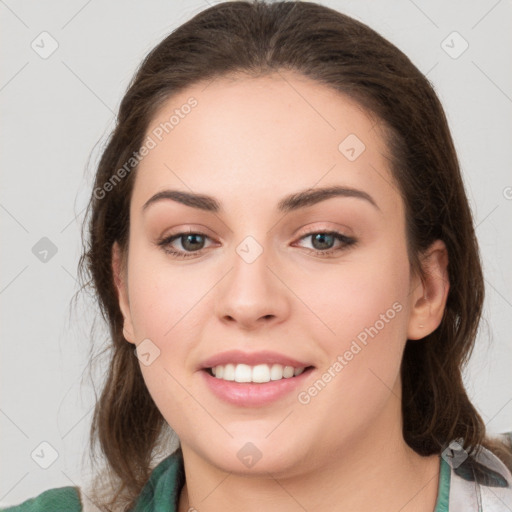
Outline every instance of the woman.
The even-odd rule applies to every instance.
[[[10,510],[249,510],[503,511],[512,509],[511,436],[491,440],[464,388],[461,373],[474,344],[484,296],[482,271],[472,219],[445,113],[429,83],[403,53],[368,27],[331,9],[310,2],[226,2],[205,10],[167,36],[144,60],[120,106],[117,125],[102,155],[89,207],[88,240],[80,263],[84,277],[90,276],[112,336],[112,358],[104,388],[95,410],[91,432],[107,463],[90,489],[55,488]],[[179,437],[179,449],[171,451],[168,444],[173,431]]]

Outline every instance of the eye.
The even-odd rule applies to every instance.
[[[328,256],[344,250],[350,246],[354,245],[356,243],[356,239],[347,236],[336,231],[313,231],[301,237],[300,240],[311,238],[313,249],[309,251],[318,256]],[[333,247],[333,246],[337,240],[339,243],[338,247]]]
[[[165,252],[173,257],[180,259],[202,256],[206,239],[211,239],[206,234],[190,231],[175,234],[160,240],[157,243]],[[307,249],[316,256],[329,256],[344,250],[358,242],[354,239],[336,231],[314,231],[300,237],[300,240],[312,238],[313,249]],[[174,245],[177,241],[181,245],[182,249],[178,248]],[[339,247],[333,247],[337,241]]]
[[[210,237],[202,233],[189,231],[176,234],[158,241],[158,245],[167,253],[177,258],[184,258],[195,257],[203,253],[204,241]],[[177,241],[178,241],[184,250],[177,250],[172,244]]]

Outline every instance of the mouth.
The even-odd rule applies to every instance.
[[[293,366],[280,364],[276,363],[272,364],[262,363],[263,364],[250,365],[242,363],[229,363],[202,369],[210,376],[220,380],[239,383],[249,383],[264,384],[273,381],[279,381],[287,379],[292,379],[312,370],[314,366]]]
[[[303,386],[310,379],[310,375],[316,368],[306,359],[301,360],[281,353],[265,350],[250,352],[239,350],[232,350],[218,353],[199,363],[197,369],[202,376],[202,380],[207,389],[223,402],[238,407],[259,407],[268,406],[281,400],[289,400],[294,391]]]
[[[233,406],[247,408],[270,406],[274,403],[284,403],[278,401],[292,399],[294,392],[305,386],[315,368],[314,366],[292,366],[275,363],[266,363],[251,365],[243,363],[229,363],[203,368],[201,372],[205,386],[220,400]]]

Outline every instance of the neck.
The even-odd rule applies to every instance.
[[[337,452],[331,451],[330,456],[316,459],[296,462],[301,468],[300,472],[295,471],[293,475],[265,473],[249,477],[220,469],[201,457],[187,445],[182,445],[185,467],[186,483],[180,495],[179,512],[197,510],[202,512],[261,511],[263,506],[266,511],[293,512],[300,510],[340,510],[346,512],[368,512],[378,510],[382,512],[434,512],[439,482],[439,455],[423,457],[412,450],[404,441],[401,430],[401,421],[396,421],[396,405],[394,412],[384,411],[390,421],[377,422],[378,428],[374,427],[339,447]]]

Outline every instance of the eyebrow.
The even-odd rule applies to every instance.
[[[362,199],[373,205],[376,209],[381,210],[370,194],[358,189],[339,186],[333,186],[324,188],[313,188],[307,189],[297,192],[285,197],[278,202],[278,211],[286,213],[310,206],[333,197],[352,197]],[[221,204],[212,196],[176,190],[164,190],[155,194],[143,205],[142,209],[143,213],[150,205],[163,200],[171,200],[185,205],[191,207],[209,212],[218,213],[222,210]]]

